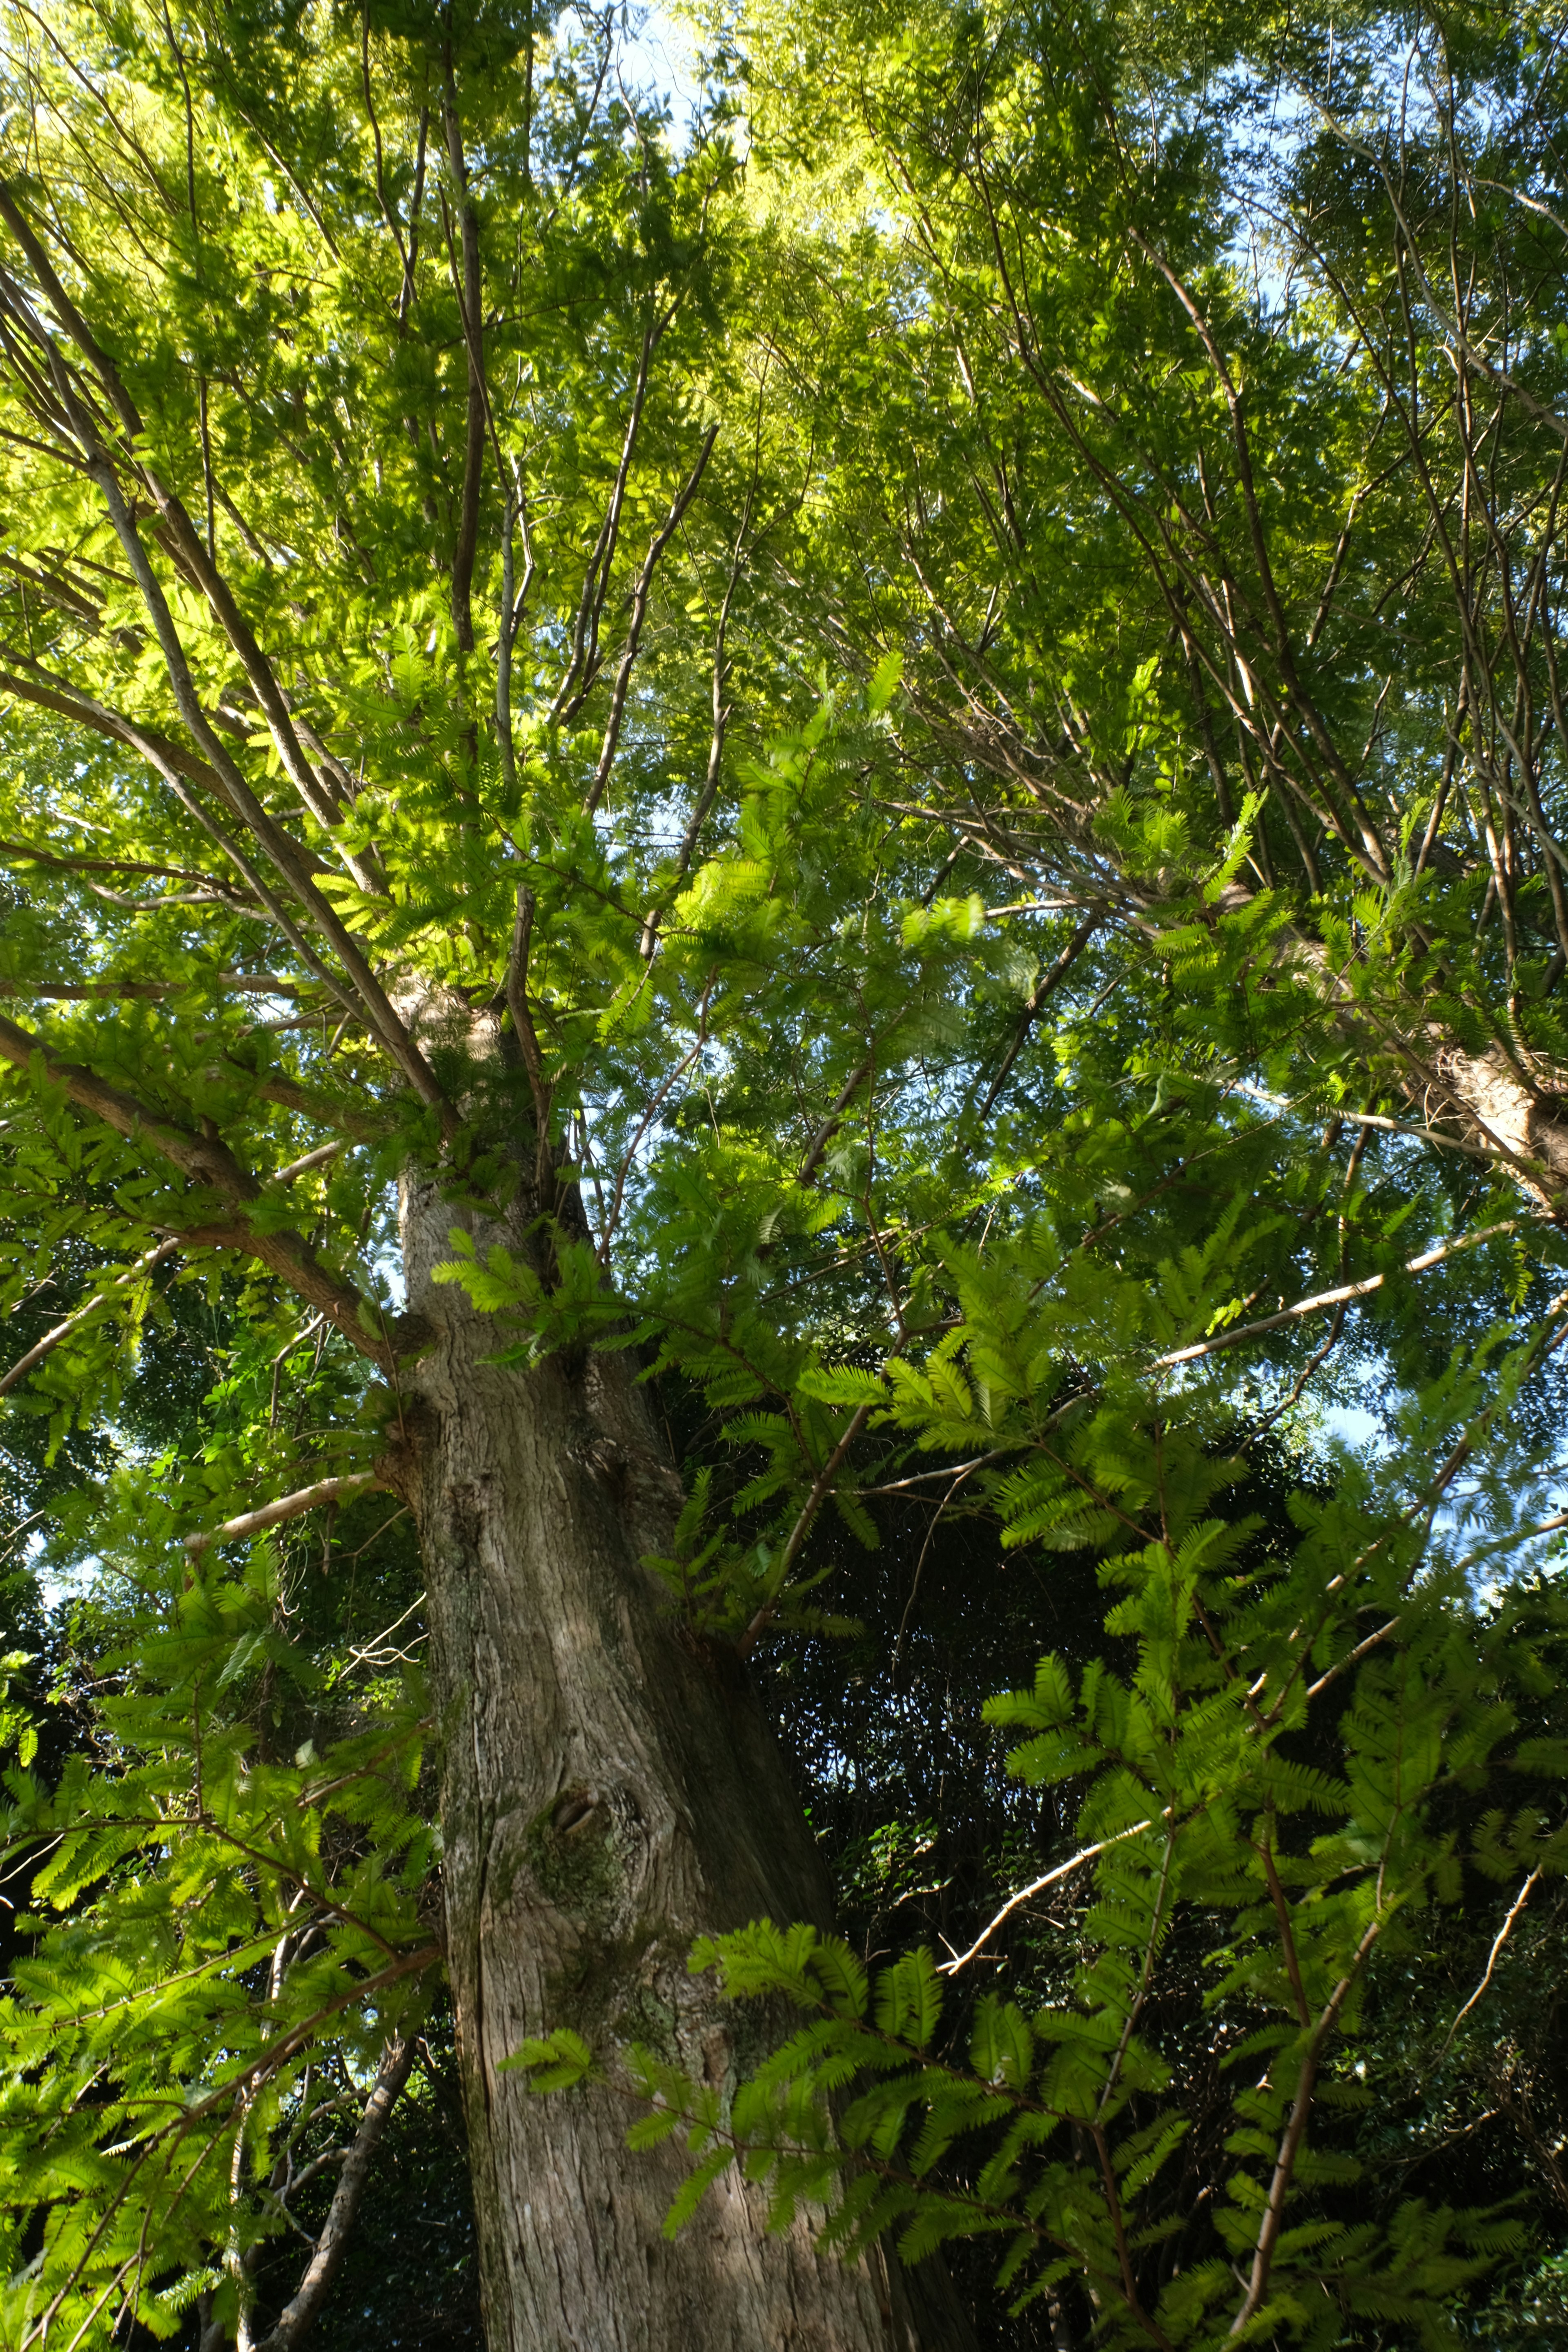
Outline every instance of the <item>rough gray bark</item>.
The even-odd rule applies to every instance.
[[[672,2244],[660,2225],[685,2168],[676,2148],[633,2155],[624,2142],[633,2111],[606,2088],[539,2097],[501,2063],[528,2035],[569,2023],[604,2052],[636,2040],[654,2044],[711,2082],[734,2082],[759,2024],[686,1971],[692,1938],[761,1916],[827,1920],[828,1890],[778,1750],[737,1658],[705,1652],[675,1624],[640,1554],[662,1547],[679,1495],[620,1357],[552,1360],[528,1373],[487,1363],[505,1335],[458,1290],[431,1282],[460,1221],[483,1252],[498,1240],[520,1248],[523,1217],[500,1229],[454,1210],[431,1181],[407,1180],[401,1202],[408,1304],[437,1335],[411,1372],[406,1477],[426,1560],[435,1689],[440,1711],[448,1956],[470,2139],[486,2326],[491,2352],[890,2352],[964,2340],[960,2318],[912,2318],[908,2282],[816,2253],[806,2227],[767,2235],[762,2198],[731,2177]]]

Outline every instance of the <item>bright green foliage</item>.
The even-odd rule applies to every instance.
[[[248,2193],[258,2160],[268,2171],[342,2091],[321,2069],[317,2043],[326,2025],[349,2061],[373,2072],[383,2038],[427,2000],[419,1981],[435,1957],[414,1905],[431,1866],[431,1828],[411,1806],[422,1729],[416,1699],[368,1710],[362,1727],[319,1758],[309,1741],[284,1756],[244,1701],[261,1682],[299,1679],[308,1662],[277,1630],[276,1562],[261,1553],[248,1576],[215,1568],[139,1595],[137,1657],[104,1655],[102,1671],[135,1679],[99,1711],[114,1761],[107,1771],[73,1756],[50,1790],[12,1768],[4,1828],[10,1852],[46,1856],[32,1873],[33,1940],[0,2015],[9,2064],[0,2121],[6,2206],[46,2212],[43,2246],[7,2288],[2,2324],[8,2343],[48,2328],[90,2335],[95,2315],[133,2310],[158,2336],[171,2334],[199,2291],[224,2284],[216,2261],[224,2248],[229,2304],[244,2283],[244,2255],[283,2218]]]
[[[391,1186],[437,1177],[458,1218],[538,1181],[531,1255],[453,1241],[450,1263],[519,1378],[552,1351],[633,1346],[692,1453],[661,1577],[697,1641],[757,1649],[843,1628],[831,1579],[848,1545],[873,1548],[910,1620],[928,1550],[883,1542],[889,1496],[977,1530],[976,1614],[1018,1560],[1102,1564],[1105,1610],[993,1714],[1038,1802],[995,1876],[1063,1891],[1041,1981],[954,2010],[987,1954],[860,1962],[803,1927],[755,1927],[713,1954],[736,1993],[796,2000],[812,2021],[727,2099],[642,2056],[643,2140],[686,2130],[698,2162],[674,2222],[737,2156],[792,2206],[826,2198],[833,2242],[995,2233],[1008,2282],[1128,2342],[1438,2336],[1518,2225],[1406,2200],[1378,2221],[1351,2212],[1361,2057],[1427,1937],[1562,1871],[1559,1633],[1516,1609],[1515,1567],[1553,1570],[1564,1311],[1561,567],[1561,45],[1546,24],[1155,10],[759,8],[736,26],[685,156],[613,73],[615,24],[510,11],[61,5],[6,17],[1,610],[5,1130],[0,1300],[15,1318],[5,1493],[47,1518],[45,1566],[85,1583],[52,1709],[7,1656],[0,1735],[16,1746],[7,1866],[35,1880],[0,2032],[0,2205],[17,2345],[173,2331],[198,2295],[230,2334],[288,2218],[289,2158],[427,1996],[438,1863],[417,1675],[421,1573],[381,1504],[192,1551],[185,1540],[290,1489],[370,1471],[402,1429]],[[1278,1432],[1304,1475],[1293,1549],[1226,1513],[1233,1483]],[[1323,1459],[1321,1412],[1374,1388],[1385,1451]],[[565,2030],[520,2054],[562,2093],[601,2061]],[[1407,30],[1426,96],[1390,126]],[[1261,285],[1241,265],[1238,218],[1270,237]],[[742,86],[756,135],[743,170],[727,128]],[[1490,1999],[1442,2021],[1472,2051]]]
[[[637,2144],[683,2131],[697,2163],[669,2226],[731,2162],[770,2184],[778,2224],[804,2201],[829,2206],[825,2239],[852,2251],[891,2227],[911,2260],[952,2237],[1003,2236],[1002,2276],[1016,2304],[1088,2289],[1108,2342],[1212,2347],[1230,2340],[1336,2344],[1362,2318],[1442,2342],[1453,2298],[1521,2234],[1511,2217],[1404,2202],[1383,2227],[1336,2213],[1332,2196],[1361,2175],[1343,2127],[1369,2101],[1354,2056],[1370,1977],[1409,1948],[1431,1906],[1456,1905],[1471,1873],[1563,1874],[1568,1832],[1531,1807],[1481,1813],[1474,1793],[1506,1773],[1558,1769],[1520,1734],[1520,1706],[1539,1690],[1551,1654],[1503,1612],[1482,1624],[1456,1605],[1447,1579],[1416,1575],[1404,1532],[1343,1498],[1303,1514],[1294,1557],[1244,1565],[1248,1529],[1199,1515],[1226,1465],[1185,1459],[1179,1436],[1136,1465],[1163,1537],[1105,1560],[1111,1654],[1076,1676],[1047,1656],[1033,1689],[996,1699],[992,1719],[1026,1738],[1008,1760],[1022,1780],[1078,1789],[1077,1850],[1049,1874],[1092,1886],[1075,1935],[1081,1957],[1058,1998],[1034,2012],[993,1991],[975,2005],[966,2061],[942,2045],[942,1979],[975,1963],[981,1947],[935,1966],[923,1949],[868,1975],[842,1944],[765,1922],[693,1952],[735,1998],[785,1998],[811,2020],[726,2099],[641,2049],[628,2061],[628,2081],[653,2106]],[[1225,2076],[1226,2177],[1215,2181],[1213,2252],[1158,2284],[1160,2244],[1180,2227],[1164,2178],[1200,2112],[1212,2053]],[[542,2091],[583,2079],[594,2053],[560,2033],[521,2053]],[[1183,1986],[1201,1955],[1202,2042]]]

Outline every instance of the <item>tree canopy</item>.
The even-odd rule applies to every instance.
[[[694,120],[678,132],[614,10],[14,0],[0,56],[0,933],[5,1464],[5,1998],[0,2003],[0,2338],[7,2345],[369,2343],[342,2293],[389,2209],[437,2231],[470,2329],[464,2214],[408,2182],[468,2146],[487,2341],[554,2347],[595,2311],[651,2352],[682,2342],[728,2231],[835,2345],[1380,2346],[1545,2341],[1564,2310],[1563,1347],[1568,1339],[1568,826],[1562,689],[1568,418],[1563,22],[1541,8],[829,4],[711,10]],[[547,2177],[581,2168],[585,2208],[629,2216],[541,2285]],[[712,2341],[770,2340],[784,2305],[718,2298]]]

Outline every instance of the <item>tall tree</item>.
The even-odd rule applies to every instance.
[[[1508,2233],[1487,2216],[1352,2210],[1352,2032],[1429,1906],[1558,1873],[1555,1625],[1471,1585],[1552,1531],[1552,1370],[1565,1337],[1549,1087],[1558,966],[1521,943],[1555,899],[1553,289],[1522,257],[1527,352],[1500,358],[1428,295],[1439,218],[1459,278],[1508,312],[1515,246],[1450,199],[1501,179],[1515,244],[1552,193],[1551,57],[1477,40],[1467,114],[1407,116],[1398,173],[1362,171],[1392,41],[1173,14],[1134,47],[1113,15],[809,12],[746,26],[755,158],[743,188],[718,107],[679,166],[624,82],[611,19],[16,10],[11,19],[3,329],[9,792],[10,1192],[14,1286],[79,1266],[83,1290],[6,1375],[52,1432],[111,1416],[135,1325],[205,1279],[235,1334],[195,1446],[125,1454],[95,1505],[105,1676],[95,1754],[11,1787],[40,1912],[7,2018],[17,2342],[198,2323],[203,2348],[298,2342],[326,2294],[444,1959],[456,2012],[491,2342],[963,2341],[963,2319],[886,2251],[1007,2230],[1014,2287],[1052,2304],[1054,2334],[1193,2347],[1392,2322],[1431,2333]],[[979,1908],[945,1962],[962,1990],[1026,1901],[1094,1888],[1037,1963],[1040,2016],[980,2000],[938,2061],[933,1964],[898,1962],[873,2016],[748,1675],[763,1643],[835,1632],[819,1584],[930,1494],[933,1523],[891,1559],[891,1695],[942,1520],[984,1518],[984,1596],[1015,1550],[1061,1560],[1078,1607],[1036,1680],[992,1710],[1027,1733],[998,1833],[1020,1866],[999,1928]],[[1390,1454],[1252,1520],[1272,1433],[1343,1378],[1363,1311],[1401,1401]],[[321,1560],[374,1564],[381,1638],[355,1641],[296,1535],[331,1512]],[[259,2299],[263,2259],[329,2168],[338,2186],[283,2308]],[[1237,267],[1237,193],[1294,225],[1281,297]],[[1279,58],[1321,103],[1324,134],[1247,144]],[[1503,375],[1484,448],[1462,396],[1481,361]],[[440,1923],[419,1756],[441,1770]],[[398,1627],[425,1610],[431,1674],[402,1675]],[[418,1568],[371,1511],[387,1488],[418,1533]],[[1393,278],[1363,282],[1369,217],[1392,230]],[[823,2197],[851,2263],[816,2252]],[[789,2002],[820,2012],[780,2053]]]
[[[204,2031],[243,2054],[168,2123],[171,2053],[133,2063],[122,2036],[151,1949],[77,2025],[52,2117],[101,2188],[101,2096],[135,2159],[104,2206],[56,2206],[40,2283],[19,2289],[22,2340],[143,2313],[184,2227],[195,2280],[215,2179],[228,2246],[203,2294],[204,2342],[252,2341],[253,2162],[275,2200],[289,2188],[269,2155],[320,2023],[352,2009],[365,2053],[385,2044],[338,2189],[345,2221],[411,2061],[421,1982],[441,1951],[456,2004],[491,2343],[879,2342],[899,2327],[885,2264],[842,2270],[796,2233],[772,2239],[750,2189],[676,2245],[659,2237],[665,2191],[627,2153],[615,2101],[545,2106],[501,2065],[563,1986],[585,1985],[606,2019],[647,2018],[721,2082],[736,2062],[731,2017],[684,1968],[692,1935],[758,1915],[825,1916],[820,1865],[739,1664],[682,1634],[639,1557],[668,1551],[679,1488],[625,1356],[567,1343],[506,1363],[489,1317],[441,1278],[456,1234],[511,1256],[592,1322],[603,1283],[569,1165],[576,1057],[637,1024],[659,908],[628,891],[605,797],[638,746],[634,688],[667,567],[706,614],[712,688],[707,782],[688,794],[678,889],[719,780],[736,571],[762,514],[754,456],[714,450],[730,384],[710,353],[724,290],[727,145],[704,137],[680,169],[619,77],[614,16],[363,12],[17,12],[8,24],[4,306],[5,692],[70,748],[16,785],[7,855],[34,888],[11,933],[10,990],[33,1017],[0,1021],[19,1119],[12,1198],[31,1250],[75,1230],[104,1269],[31,1355],[78,1417],[95,1331],[101,1344],[171,1262],[252,1268],[253,1329],[274,1342],[280,1294],[378,1375],[357,1454],[310,1463],[310,1444],[250,1453],[296,1494],[225,1492],[246,1454],[220,1451],[208,1521],[393,1487],[412,1511],[425,1567],[441,1773],[443,1916],[438,1932],[415,1899],[428,1856],[406,1800],[411,1718],[362,1721],[325,1774],[263,1693],[259,1718],[224,1711],[237,1677],[283,1672],[268,1580],[228,1582],[218,1549],[176,1543],[161,1612],[184,1661],[163,1670],[132,1621],[120,1778],[68,1780],[51,1818],[68,1832],[37,1895],[71,1903],[121,1861],[180,1832],[185,1881],[162,1929],[208,2000]],[[269,2341],[293,2343],[330,2281],[342,2227],[331,2221]],[[65,2050],[59,1958],[33,1975],[41,2045]],[[136,1870],[104,1900],[122,1937],[146,1908]],[[403,1298],[389,1304],[375,1268],[395,1244]]]

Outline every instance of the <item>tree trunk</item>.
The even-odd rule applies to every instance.
[[[777,1748],[738,1658],[706,1653],[679,1627],[641,1554],[664,1546],[679,1492],[622,1357],[553,1358],[530,1373],[486,1362],[506,1336],[458,1289],[430,1282],[460,1221],[482,1252],[498,1241],[520,1250],[523,1215],[500,1229],[454,1209],[426,1180],[405,1181],[402,1212],[408,1304],[437,1334],[409,1376],[407,1486],[424,1543],[440,1745],[448,1955],[471,2151],[483,2299],[489,2352],[903,2352],[917,2342],[904,2286],[880,2262],[850,2266],[816,2255],[805,2227],[769,2236],[761,2195],[731,2174],[672,2244],[662,2236],[663,2216],[685,2168],[679,2145],[635,2155],[624,2144],[635,2109],[606,2088],[538,2096],[500,2063],[530,2035],[571,2024],[604,2053],[640,2040],[712,2082],[732,2083],[760,2038],[758,2020],[686,1972],[691,1939],[759,1916],[828,1921],[828,1888]],[[925,2343],[961,2341],[954,2328],[921,2326]]]

